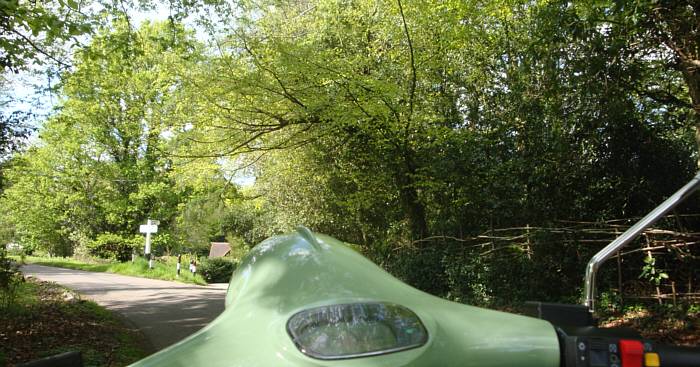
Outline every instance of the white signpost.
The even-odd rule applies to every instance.
[[[146,235],[145,246],[144,253],[147,258],[149,262],[149,269],[153,269],[153,261],[151,257],[151,233],[157,233],[159,221],[153,220],[148,219],[146,224],[140,226],[140,233],[145,233]]]

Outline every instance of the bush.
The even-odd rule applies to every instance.
[[[89,253],[94,256],[101,258],[115,260],[122,262],[130,260],[132,252],[139,247],[142,240],[138,237],[125,238],[117,234],[105,233],[99,235],[95,240],[90,242],[89,246]]]
[[[6,310],[13,304],[16,297],[18,288],[24,279],[22,275],[19,271],[17,265],[8,258],[6,256],[5,249],[0,249],[0,309]]]
[[[160,256],[165,255],[170,256],[174,252],[178,251],[180,246],[179,246],[170,233],[159,233],[152,235],[151,245],[152,249],[152,253]]]
[[[235,268],[237,264],[230,260],[223,258],[214,258],[203,261],[199,267],[202,275],[208,283],[228,283]]]

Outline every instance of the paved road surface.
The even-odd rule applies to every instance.
[[[221,313],[224,308],[225,284],[210,285],[206,287],[166,281],[149,279],[106,273],[97,273],[35,265],[26,265],[21,268],[24,274],[31,275],[43,280],[55,282],[75,290],[84,296],[122,315],[141,330],[151,343],[154,352],[162,349],[197,331]]]

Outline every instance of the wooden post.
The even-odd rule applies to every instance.
[[[620,309],[624,309],[623,285],[622,276],[620,251],[618,251],[617,254],[617,259],[618,281],[618,289],[619,295]]]
[[[687,292],[688,294],[692,294],[692,286],[693,270],[691,270],[691,273],[688,280],[688,285]]]
[[[153,264],[151,254],[151,233],[153,232],[146,232],[145,249],[145,255],[148,261],[148,265],[149,269],[153,269]],[[148,224],[150,224],[150,220],[149,219]]]
[[[671,283],[672,293],[672,297],[674,306],[678,305],[677,304],[676,299],[676,292],[675,281],[672,281]]]
[[[526,251],[528,259],[528,260],[532,260],[531,255],[532,249],[531,251],[530,232],[530,227],[528,223],[526,226],[526,247],[527,245]]]

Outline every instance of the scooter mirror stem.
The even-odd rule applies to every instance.
[[[595,277],[600,265],[611,257],[618,251],[634,239],[647,228],[652,225],[676,206],[683,201],[700,187],[700,171],[693,179],[622,234],[591,258],[586,268],[584,289],[585,295],[584,305],[588,307],[590,312],[594,312],[594,301],[596,289]]]

